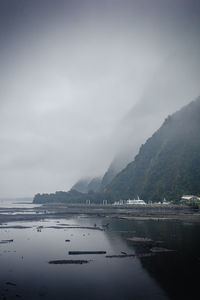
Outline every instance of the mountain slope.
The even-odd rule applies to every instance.
[[[81,179],[74,184],[71,189],[74,190],[75,190],[82,193],[87,193],[88,191],[88,185],[90,181],[90,179],[88,178],[84,179]]]
[[[94,179],[88,178],[82,179],[77,182],[73,185],[71,189],[83,193],[88,193],[89,191],[98,192],[100,190],[101,184],[102,179],[99,177],[92,178]]]
[[[113,194],[116,199],[123,198],[132,198],[138,195],[147,201],[161,201],[164,197],[168,200],[179,200],[182,194],[200,194],[200,106],[200,97],[198,99],[166,119],[164,123],[161,127],[145,144],[141,146],[139,153],[135,158],[135,160],[131,163],[115,177],[111,183],[107,185],[104,191]]]
[[[199,94],[200,63],[199,56],[196,45],[193,48],[188,42],[188,50],[181,48],[177,55],[174,53],[167,57],[161,63],[152,75],[151,80],[138,98],[137,97],[133,99],[134,105],[124,117],[119,124],[112,139],[110,140],[111,144],[115,144],[115,151],[114,158],[109,167],[105,175],[105,184],[103,181],[103,186],[111,182],[115,175],[125,168],[127,164],[131,162],[139,150],[140,145],[146,141],[161,125],[164,119],[168,115],[170,115],[184,105],[188,104],[190,99],[195,99]],[[189,58],[188,60],[188,54],[190,53]]]

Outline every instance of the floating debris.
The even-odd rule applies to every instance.
[[[49,227],[44,227],[44,228],[59,229],[82,229],[97,230],[104,231],[104,229],[99,227],[95,227],[83,226],[47,226]]]
[[[151,257],[155,255],[155,253],[154,253],[141,253],[143,254],[139,254],[136,256],[140,258]]]
[[[49,264],[84,264],[89,262],[89,260],[52,260],[54,261],[49,261]]]
[[[16,284],[12,282],[6,282],[7,285],[16,286]]]
[[[165,252],[171,252],[176,250],[174,250],[160,247],[154,247],[149,250],[154,253]]]
[[[70,240],[68,239],[66,239],[65,242],[70,242]]]
[[[25,226],[17,225],[15,226],[0,226],[0,229],[28,229],[33,227],[30,226]]]
[[[152,242],[153,242],[153,240],[149,238],[139,237],[131,237],[133,238],[128,238],[126,239],[136,243]]]
[[[133,254],[121,254],[117,255],[106,255],[106,258],[121,258],[130,257],[134,257],[137,255]]]
[[[111,255],[107,255],[104,257],[109,258],[118,258],[133,257],[137,257],[141,258],[146,257],[150,257],[156,254],[154,253],[145,253],[141,254],[136,254],[138,255],[134,254],[127,254]]]
[[[71,255],[76,255],[91,254],[106,254],[106,251],[69,251],[68,254]]]
[[[15,240],[12,239],[8,239],[10,240],[2,240],[1,239],[0,244],[9,243],[13,242]]]

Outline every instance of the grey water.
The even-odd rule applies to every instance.
[[[194,299],[193,296],[198,289],[200,256],[200,228],[199,224],[159,221],[135,221],[122,219],[78,216],[61,219],[44,219],[40,221],[33,221],[9,222],[0,226],[0,241],[13,240],[7,243],[0,243],[0,294],[3,299],[69,299],[73,300],[84,299],[105,299],[109,300],[148,299]],[[88,264],[60,264],[48,264],[52,260],[66,260],[68,259],[79,259],[89,260]],[[68,251],[100,251],[106,251],[106,254],[73,255],[69,255]],[[150,238],[152,242],[136,243],[128,239],[132,237],[141,237]],[[136,255],[135,257],[109,258],[105,255],[118,255],[122,252]],[[156,247],[175,251],[153,253],[152,249]],[[97,227],[106,229],[99,231]],[[102,226],[109,223],[107,227]]]
[[[12,198],[8,199],[4,198],[0,198],[0,209],[12,208],[23,208],[21,209],[27,208],[31,208],[38,207],[41,205],[37,204],[34,204],[32,203],[33,199],[31,198]]]
[[[39,204],[34,204],[32,203],[33,199],[31,198],[14,198],[8,199],[4,198],[0,198],[0,215],[9,215],[36,214],[36,212],[35,208],[42,206]],[[37,213],[39,213],[38,211]]]

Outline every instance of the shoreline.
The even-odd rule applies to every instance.
[[[38,221],[44,219],[59,219],[67,217],[68,218],[73,216],[92,217],[96,217],[107,218],[107,217],[119,219],[141,221],[163,221],[170,222],[170,221],[194,223],[200,223],[200,210],[195,210],[188,207],[182,206],[167,206],[163,207],[159,206],[138,206],[126,207],[128,206],[120,207],[114,207],[110,205],[82,205],[48,204],[44,204],[39,207],[29,208],[0,208],[0,225],[6,222],[29,221]]]

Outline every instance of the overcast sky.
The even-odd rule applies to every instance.
[[[0,197],[9,197],[32,196],[37,193],[52,192],[59,190],[68,190],[76,181],[82,177],[103,175],[114,157],[124,149],[134,148],[133,157],[139,146],[159,126],[167,115],[192,100],[200,94],[200,4],[198,0],[68,0],[0,0],[0,173]]]

